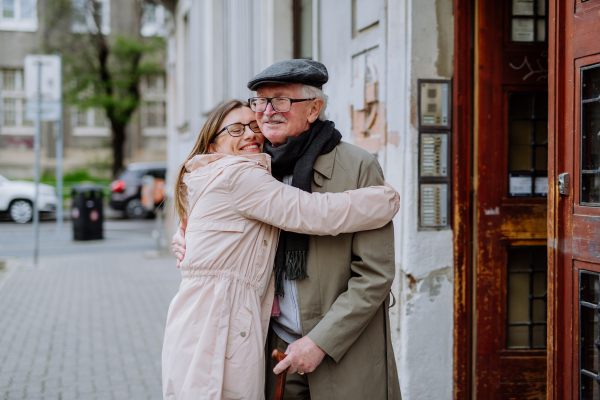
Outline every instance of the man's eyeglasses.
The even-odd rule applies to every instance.
[[[253,112],[264,112],[270,102],[274,111],[282,113],[290,111],[292,103],[314,100],[316,98],[294,99],[283,97],[276,97],[272,98],[260,97],[254,97],[247,100],[248,101]]]
[[[223,131],[227,130],[230,136],[237,137],[244,135],[245,127],[248,126],[252,132],[257,133],[261,132],[259,125],[256,121],[253,121],[248,124],[235,123],[228,125],[221,130],[216,134],[214,138],[220,135]]]

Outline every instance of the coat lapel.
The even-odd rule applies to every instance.
[[[314,182],[317,186],[322,187],[323,185],[324,178],[331,179],[333,171],[337,149],[337,147],[330,152],[322,155],[318,157],[313,167],[314,172]]]

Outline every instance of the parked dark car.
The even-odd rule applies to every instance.
[[[144,162],[142,163],[135,163],[129,164],[126,168],[110,186],[111,192],[109,205],[112,209],[124,211],[125,215],[129,218],[134,219],[140,219],[148,217],[149,213],[143,206],[141,201],[142,177],[146,175],[152,176],[156,178],[165,179],[166,171],[166,162]]]

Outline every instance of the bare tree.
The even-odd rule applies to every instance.
[[[147,0],[137,0],[119,1],[119,7],[132,7],[135,18],[128,32],[119,32],[108,35],[103,24],[103,2],[99,0],[47,0],[47,8],[43,48],[48,52],[57,52],[62,54],[64,67],[65,101],[83,108],[100,108],[104,110],[112,131],[111,139],[113,158],[112,173],[115,178],[123,168],[124,148],[128,124],[140,103],[139,85],[142,77],[163,72],[164,40],[159,37],[143,38],[140,33],[144,9],[149,5],[155,5],[157,1]]]

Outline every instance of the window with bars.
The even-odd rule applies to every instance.
[[[165,95],[165,79],[163,74],[152,75],[146,76],[142,78],[142,92],[145,96],[158,94],[159,95]]]
[[[0,30],[31,31],[37,31],[37,0],[0,0]]]
[[[78,107],[71,107],[70,111],[71,113],[71,124],[73,128],[73,136],[109,136],[110,132],[110,125],[104,109],[98,108],[88,108],[86,109]]]
[[[507,248],[507,324],[506,349],[517,350],[546,349],[547,311],[547,246],[512,246]]]
[[[76,112],[76,122],[75,126],[88,126],[88,115],[87,110],[80,108],[78,108]]]
[[[167,17],[166,11],[162,5],[145,4],[144,7],[141,26],[140,33],[144,36],[165,36],[166,32],[165,27],[166,16]]]
[[[107,117],[106,112],[104,109],[93,109],[94,117],[94,126],[99,127],[109,127],[110,125],[109,121]]]
[[[20,112],[21,116],[21,126],[26,127],[33,127],[34,125],[34,121],[30,120],[27,119],[26,114],[26,107],[25,105],[26,101],[22,99],[21,104],[21,108]]]
[[[512,0],[511,15],[511,42],[547,42],[547,0]]]
[[[3,78],[2,76],[2,82],[3,84],[2,89],[6,91],[13,91],[18,90],[17,77],[17,70],[14,70],[6,69],[2,71]],[[18,86],[22,86],[22,83],[21,85]]]
[[[110,34],[110,0],[73,0],[72,4],[74,9],[71,27],[72,32],[77,33],[97,33],[97,25],[93,16],[98,16],[100,23],[100,30],[105,35]]]
[[[165,80],[164,74],[157,74],[144,77],[141,83],[141,88],[142,100],[140,110],[140,120],[144,136],[164,136],[166,133],[166,103]]]
[[[547,177],[548,149],[548,98],[546,92],[509,92],[508,106],[509,110],[508,116],[509,144],[508,158],[509,174],[509,196],[546,196],[548,184]]]
[[[598,314],[600,309],[600,274],[588,271],[579,270],[579,331],[580,377],[580,400],[595,400],[600,398],[600,376],[599,351],[600,347],[599,324]]]
[[[313,59],[313,0],[293,0],[293,14],[294,22],[293,26],[294,58]]]
[[[17,100],[13,98],[3,98],[3,126],[16,126],[17,122],[17,113],[16,108],[17,110],[16,104]]]
[[[25,114],[25,96],[23,78],[23,69],[2,69],[0,72],[2,86],[0,108],[1,106],[0,121],[1,134],[24,134],[29,135],[34,133],[30,128],[34,126],[33,121],[27,120]]]
[[[166,127],[165,112],[165,101],[145,101],[143,104],[142,115],[143,123],[143,127]]]

